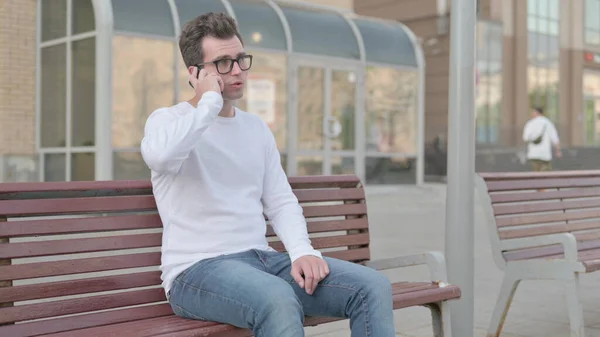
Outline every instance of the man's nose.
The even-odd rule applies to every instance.
[[[242,71],[238,63],[236,62],[234,62],[233,67],[231,71],[232,75],[236,75],[241,73]]]

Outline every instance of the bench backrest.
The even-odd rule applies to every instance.
[[[173,314],[162,290],[159,270],[162,227],[149,181],[94,181],[96,182],[17,183],[0,184],[0,223],[0,270],[0,326],[0,335],[20,336],[59,331]],[[365,194],[359,179],[352,175],[292,177],[288,180],[303,207],[313,245],[326,255],[359,263],[369,259],[369,238]],[[11,325],[10,323],[84,313],[76,319],[62,318]],[[282,243],[277,240],[270,226],[267,227],[270,244],[277,250],[284,250]],[[96,312],[108,309],[121,309],[116,311]]]
[[[501,251],[499,243],[503,240],[525,238],[558,233],[572,233],[579,242],[579,247],[594,248],[600,247],[600,170],[598,171],[565,171],[509,173],[479,173],[476,181],[479,197],[483,202],[484,209],[489,225],[490,237],[497,264],[503,268],[505,261],[560,254],[563,249],[558,246],[554,246],[512,251]]]

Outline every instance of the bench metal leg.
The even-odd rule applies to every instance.
[[[567,306],[570,322],[570,326],[571,332],[570,337],[584,337],[584,329],[583,310],[581,301],[580,296],[580,291],[579,274],[575,273],[573,277],[565,281],[565,291]]]
[[[450,311],[447,302],[440,302],[428,306],[431,311],[432,318],[432,322],[434,337],[451,337]]]
[[[497,300],[488,330],[487,337],[499,337],[511,303],[517,288],[521,280],[515,277],[507,270],[500,289]]]

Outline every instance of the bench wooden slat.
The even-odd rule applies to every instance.
[[[567,201],[542,202],[534,203],[503,205],[494,205],[493,207],[495,215],[516,215],[520,214],[540,212],[562,210],[580,209],[600,207],[600,198],[596,199]]]
[[[113,196],[109,197],[77,198],[43,199],[21,200],[4,200],[0,201],[0,214],[10,217],[17,216],[46,216],[53,215],[74,214],[127,211],[143,211],[156,209],[156,204],[153,195],[135,195],[133,196]]]
[[[493,204],[502,203],[543,200],[562,199],[567,199],[589,197],[600,197],[600,187],[590,187],[588,188],[576,188],[556,191],[530,192],[500,193],[492,193],[490,196]]]
[[[590,231],[592,232],[578,233],[573,233],[575,237],[578,241],[587,241],[596,240],[600,239],[600,231]]]
[[[537,247],[525,249],[508,251],[503,253],[503,254],[507,261],[522,260],[536,258],[546,257],[561,254],[563,251],[562,245],[548,245],[550,246]],[[600,240],[596,241],[590,241],[578,242],[578,251],[581,252],[593,249],[600,248]]]
[[[130,193],[133,190],[152,190],[151,180],[114,180],[112,181],[83,181],[61,182],[30,182],[4,183],[0,184],[0,195],[8,195],[12,198],[21,193],[36,192],[71,192],[106,191]]]
[[[353,249],[333,251],[323,252],[322,251],[322,255],[338,259],[354,262],[361,261],[365,261],[370,259],[370,252],[369,248],[353,248]]]
[[[368,230],[368,222],[367,218],[357,218],[355,219],[343,219],[337,220],[315,221],[309,221],[307,224],[307,229],[309,233],[317,233],[332,232],[346,230],[362,230],[360,229]],[[268,225],[266,234],[268,237],[272,237],[276,235],[272,227]]]
[[[532,171],[520,172],[484,172],[476,173],[486,181],[493,181],[502,180],[500,181],[513,180],[538,179],[559,178],[579,178],[600,177],[600,171],[596,170],[586,170],[564,171],[549,171],[541,173]]]
[[[39,262],[24,264],[18,264],[6,266],[0,266],[0,281],[11,280],[17,280],[43,277],[69,275],[83,273],[125,269],[132,268],[156,266],[160,265],[161,257],[159,252],[152,252],[150,253],[142,253],[78,259],[44,262]]]
[[[587,210],[578,210],[566,212],[558,212],[546,214],[525,214],[517,216],[504,216],[496,218],[496,223],[498,227],[507,227],[514,226],[529,225],[552,222],[556,222],[576,220],[582,220],[600,218],[600,210]]]
[[[84,314],[73,317],[64,317],[40,321],[31,322],[20,324],[0,326],[0,336],[18,336],[27,337],[92,327],[119,323],[147,319],[164,316],[173,316],[173,311],[168,303],[161,303],[132,308],[120,309],[96,313]]]
[[[305,218],[327,217],[334,216],[364,215],[366,215],[367,211],[366,204],[343,204],[335,205],[313,206],[303,206],[303,214]]]
[[[135,305],[166,301],[165,293],[163,288],[154,288],[104,295],[92,296],[88,297],[64,300],[30,304],[4,308],[0,308],[0,324],[5,323],[36,319],[94,311]]]
[[[444,300],[460,298],[461,293],[459,287],[453,285],[441,288],[428,289],[423,291],[410,292],[403,294],[396,294],[393,296],[394,302],[394,309],[400,309],[420,305],[439,302]]]
[[[119,335],[132,336],[152,336],[189,330],[192,329],[197,329],[201,332],[198,336],[205,336],[210,333],[213,334],[217,332],[236,330],[233,326],[211,322],[181,318],[173,315],[156,318],[122,323],[109,326],[94,327],[81,331],[75,331],[46,336],[49,337],[58,337],[95,336],[115,336]],[[248,329],[244,333],[249,334]]]
[[[153,189],[150,180],[121,180],[119,181],[96,181],[74,182],[42,182],[4,183],[0,185],[0,194],[17,194],[27,192],[40,192],[85,191],[100,190],[122,191],[146,189]],[[360,180],[355,174],[329,176],[323,175],[287,177],[292,188],[306,189],[309,188],[318,188],[333,187],[331,188],[355,187],[360,184]]]
[[[249,337],[253,336],[252,332],[247,329],[243,329],[231,326],[223,325],[219,325],[215,326],[198,328],[192,328],[185,330],[170,332],[158,335],[154,335],[154,337],[196,337],[200,336],[221,337]],[[336,321],[341,319],[307,317],[305,320],[305,326],[309,326],[319,324]],[[63,337],[61,336],[54,336],[57,337]]]
[[[545,178],[533,179],[511,180],[489,181],[485,181],[489,192],[517,190],[526,190],[543,189],[562,188],[585,187],[595,187],[600,186],[600,177],[596,176],[597,177],[565,178]]]
[[[12,243],[0,246],[0,259],[5,258],[10,258],[33,257],[67,254],[97,252],[124,249],[160,247],[162,243],[162,233],[152,233],[153,234],[118,235],[94,238],[54,240],[32,242]]]
[[[333,189],[325,190],[321,189],[311,190],[294,190],[294,193],[298,199],[298,201],[302,203],[309,202],[319,202],[336,201],[359,200],[363,200],[365,197],[365,193],[363,188],[346,188],[342,189]]]
[[[0,213],[9,217],[18,216],[37,216],[60,215],[77,214],[97,212],[98,213],[102,212],[109,213],[123,211],[139,211],[156,210],[156,205],[153,196],[121,196],[119,197],[79,198],[51,199],[27,200],[8,200],[0,201]],[[316,217],[366,214],[366,208],[365,204],[341,204],[337,205],[309,206],[303,206],[305,217]]]
[[[50,235],[71,234],[125,230],[162,228],[161,218],[157,213],[149,214],[110,216],[71,218],[29,220],[25,220],[6,222],[0,222],[0,232],[7,237],[20,237],[40,235]],[[308,222],[308,233],[317,233],[333,231],[359,229],[368,229],[368,222],[366,218],[360,218],[356,219],[346,219]],[[270,225],[267,230],[267,235],[271,236],[275,235]]]
[[[545,225],[537,227],[532,227],[523,229],[503,230],[499,231],[499,235],[501,239],[510,239],[543,235],[560,233],[573,232],[594,229],[600,229],[600,222],[593,221],[595,222],[564,223],[551,225]]]
[[[365,245],[369,243],[369,234],[352,234],[348,235],[344,235],[323,237],[311,238],[311,242],[314,249],[319,249],[341,247],[347,246],[358,245]],[[270,246],[279,251],[283,251],[284,249],[283,243],[279,241],[270,242]]]
[[[359,178],[355,175],[337,175],[333,176],[319,175],[313,176],[296,176],[288,178],[290,184],[293,189],[302,189],[325,188],[345,188],[358,187],[361,183]]]
[[[600,270],[600,259],[596,260],[588,261],[583,261],[584,266],[586,267],[586,271],[588,272],[592,272]]]
[[[40,283],[16,286],[5,288],[0,288],[0,298],[4,302],[13,302],[38,299],[84,294],[99,292],[151,286],[161,284],[160,271],[129,274],[106,276],[65,281]]]
[[[579,251],[578,254],[578,258],[583,261],[590,260],[595,260],[600,258],[600,248],[593,248],[595,249],[591,249],[583,251]],[[557,259],[564,258],[564,254],[560,253],[562,254],[556,254],[545,257],[545,258],[550,259]]]
[[[16,280],[55,276],[59,276],[103,271],[156,266],[160,266],[160,252],[153,252],[151,253],[142,253],[90,258],[45,262],[0,266],[0,281]],[[370,257],[368,248],[357,249],[327,252],[324,255],[350,261],[368,260]]]
[[[156,266],[160,265],[160,252],[154,252],[150,253],[142,253],[78,259],[35,263],[0,266],[0,281],[25,279],[54,276],[59,276],[84,273],[133,268]],[[349,261],[366,260],[370,259],[369,252],[369,248],[327,252],[325,255]]]
[[[433,283],[419,282],[399,282],[392,285],[392,290],[394,294],[401,294],[416,291],[438,288],[439,286]]]
[[[46,219],[13,221],[5,223],[0,223],[0,233],[9,237],[19,237],[39,235],[51,235],[102,232],[121,230],[148,229],[155,228],[162,228],[162,224],[159,214],[155,214],[108,216],[73,218]]]
[[[181,318],[176,316],[167,316],[106,326],[94,327],[81,331],[74,331],[52,335],[47,337],[78,337],[82,336],[91,337],[109,336],[116,334],[131,336],[145,336],[151,334],[155,336],[203,336],[220,332],[228,332],[227,336],[252,336],[249,330],[236,328],[228,325]],[[426,283],[406,283],[393,284],[394,308],[427,304],[429,299],[436,301],[460,297],[460,290],[455,286],[440,288],[436,284]],[[311,317],[306,317],[305,326],[309,326],[342,319],[341,318]]]

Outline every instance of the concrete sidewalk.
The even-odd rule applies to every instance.
[[[433,250],[444,251],[445,203],[445,184],[429,184],[422,187],[408,186],[396,188],[371,188],[367,190],[369,215],[371,224],[372,258],[376,259]],[[568,317],[564,297],[564,290],[556,281],[522,281],[511,306],[501,337],[569,337]],[[485,337],[488,325],[503,275],[493,262],[486,225],[483,221],[483,213],[476,197],[475,228],[475,325],[477,337]],[[600,337],[600,272],[581,276],[586,337]],[[397,335],[409,337],[429,337],[433,336],[429,311],[425,308],[409,308],[395,311]],[[335,337],[350,336],[347,320],[313,328],[307,328],[307,336]],[[428,280],[428,272],[426,267],[412,267],[385,273],[394,281],[406,280],[411,281],[419,281]]]

